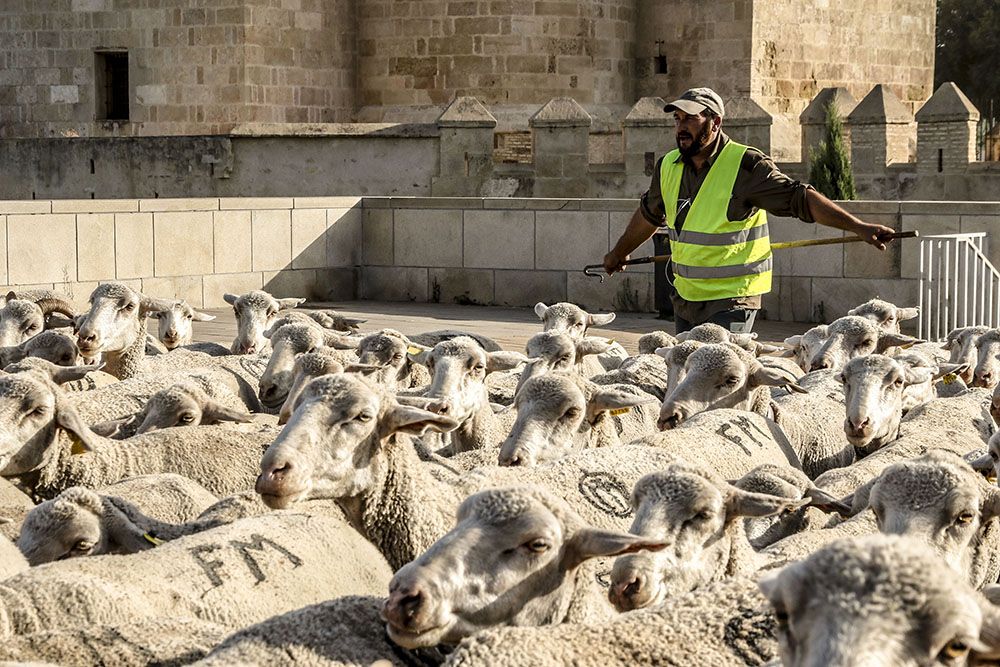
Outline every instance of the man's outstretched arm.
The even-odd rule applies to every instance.
[[[637,208],[624,231],[612,250],[605,255],[603,262],[604,269],[609,274],[624,270],[623,262],[628,260],[631,253],[637,248],[652,237],[659,227],[649,222],[643,214],[641,210]]]
[[[886,235],[894,233],[893,229],[882,225],[864,222],[841,207],[816,190],[810,188],[806,194],[808,206],[813,219],[820,224],[855,234],[867,243],[884,251],[887,243]]]

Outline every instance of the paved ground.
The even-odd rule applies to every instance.
[[[440,329],[460,329],[492,337],[505,349],[521,350],[529,338],[540,330],[540,322],[531,309],[435,304],[359,301],[331,304],[309,304],[309,308],[334,308],[346,315],[368,319],[361,329],[372,330],[389,327],[411,334]],[[673,323],[657,319],[653,314],[620,314],[609,327],[591,330],[592,334],[608,336],[620,342],[631,351],[635,351],[638,339],[642,334],[655,330],[673,331]],[[231,308],[206,310],[218,318],[212,322],[194,322],[194,338],[199,341],[212,341],[229,345],[235,336],[235,317]],[[761,341],[776,342],[795,334],[802,333],[813,325],[802,323],[776,322],[756,322],[755,328]]]

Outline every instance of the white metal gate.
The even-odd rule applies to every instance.
[[[953,328],[980,325],[996,327],[1000,324],[1000,274],[987,257],[987,232],[921,236],[919,250],[919,304],[918,337],[933,340],[944,338]]]

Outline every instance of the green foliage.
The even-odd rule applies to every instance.
[[[856,193],[849,155],[844,144],[842,120],[832,102],[826,106],[826,133],[817,150],[810,150],[810,183],[821,193],[834,200],[852,200],[856,198]]]
[[[992,101],[994,114],[1000,113],[1000,78],[996,74],[1000,66],[1000,4],[995,0],[937,0],[936,55],[934,82],[935,90],[941,83],[952,81],[966,94],[984,116],[990,116]]]

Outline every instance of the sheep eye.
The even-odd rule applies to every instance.
[[[277,311],[269,309],[266,313],[266,317],[269,319],[274,317],[277,315]]]
[[[485,370],[485,366],[481,363],[477,363],[473,368],[474,371],[481,371]]]
[[[998,453],[994,451],[990,451],[989,454],[992,460],[996,461],[998,457]]]
[[[194,421],[194,416],[190,413],[185,413],[180,416],[180,421],[184,423],[190,423]]]
[[[355,418],[355,420],[364,423],[370,422],[372,419],[372,415],[365,412],[363,412],[358,414]]]
[[[941,651],[941,655],[948,659],[956,659],[965,655],[969,650],[969,646],[963,640],[955,639],[948,643]]]
[[[903,385],[903,379],[901,378],[896,378],[893,383],[894,386],[899,387]]]
[[[787,611],[781,610],[776,610],[774,615],[776,620],[779,627],[783,629],[787,629],[789,618]]]
[[[573,419],[579,416],[580,410],[576,408],[568,408],[564,414],[563,417],[567,419]]]
[[[696,514],[691,520],[698,522],[702,522],[706,521],[711,517],[710,513],[706,511],[703,511]]]
[[[560,357],[559,356],[559,361],[564,363],[570,361],[570,359],[569,355],[564,355]]]
[[[970,524],[974,518],[974,513],[967,511],[959,515],[956,519],[956,523],[964,525]]]
[[[865,348],[870,347],[875,345],[874,341],[870,339],[861,342],[858,346],[860,348]]]
[[[531,552],[540,554],[549,550],[550,546],[544,539],[535,539],[528,542],[523,545]]]
[[[122,307],[121,310],[125,312],[132,312],[135,308],[135,304],[130,302]]]
[[[402,354],[397,353],[392,356],[392,361],[397,362],[401,360],[402,360],[403,356]]]
[[[193,320],[193,316],[191,315],[186,315],[185,318],[187,320]]]
[[[731,376],[726,379],[725,384],[731,386],[736,384],[739,380],[739,378],[735,376]]]
[[[87,540],[79,540],[73,547],[71,551],[76,553],[81,552],[86,552],[90,551],[93,547],[93,543]]]

